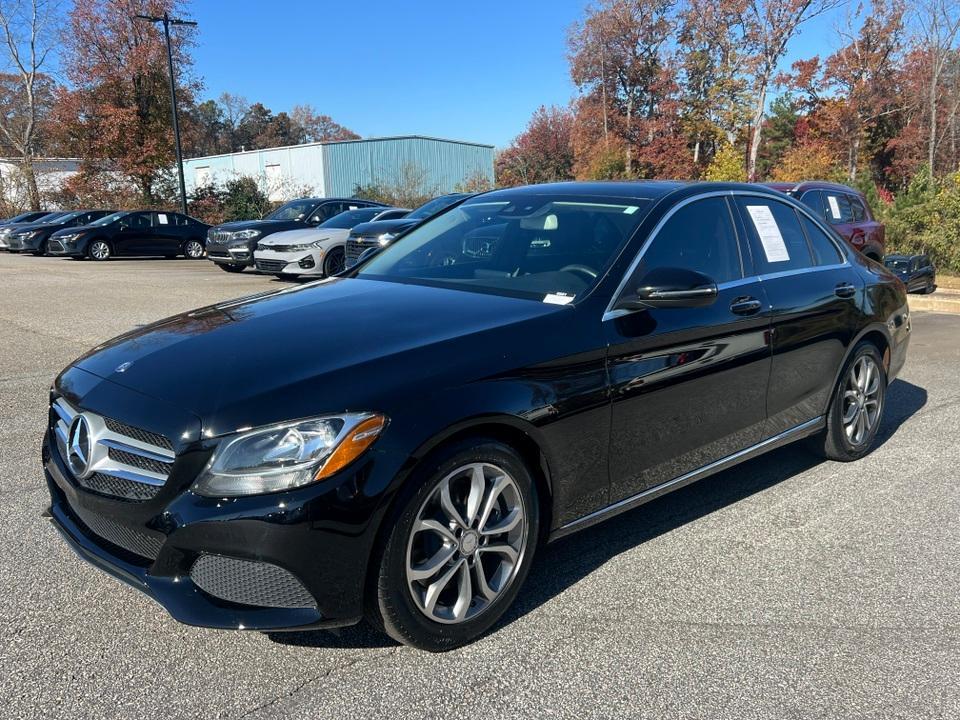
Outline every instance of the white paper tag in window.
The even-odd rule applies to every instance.
[[[158,221],[160,225],[167,225],[168,223],[168,218],[167,214],[159,213],[157,217],[158,217]]]
[[[836,220],[841,220],[841,212],[839,207],[838,202],[836,197],[831,195],[827,195],[827,198],[832,218]]]
[[[767,261],[771,263],[788,261],[790,257],[781,233],[769,207],[765,205],[759,206],[748,206],[746,208],[758,233]]]
[[[562,293],[551,293],[544,296],[543,303],[564,305],[573,301],[574,297],[575,296],[560,292]]]

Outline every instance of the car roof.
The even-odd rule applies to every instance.
[[[810,180],[793,183],[785,182],[776,182],[762,183],[766,186],[784,192],[798,192],[811,189],[827,189],[850,193],[860,196],[864,194],[855,188],[842,184],[828,181],[816,180]]]
[[[378,201],[370,200],[361,198],[333,197],[303,197],[286,201],[282,204],[287,204],[288,202],[309,201],[318,203],[323,202],[331,202],[335,201],[346,202],[363,202],[373,205],[386,207],[386,204]]]
[[[763,185],[731,182],[698,182],[651,180],[637,180],[635,181],[576,181],[540,184],[498,189],[474,196],[476,198],[494,197],[502,193],[509,193],[589,195],[616,198],[625,200],[646,199],[655,201],[670,195],[676,195],[678,199],[709,192],[742,191],[782,196],[782,194]]]

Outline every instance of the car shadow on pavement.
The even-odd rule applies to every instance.
[[[593,572],[614,557],[661,535],[769,488],[808,470],[824,461],[807,450],[801,442],[778,449],[652,501],[642,506],[540,549],[531,572],[515,602],[492,632],[504,627],[534,610]],[[270,638],[278,643],[302,646],[337,648],[361,648],[384,647],[395,643],[365,624],[332,631],[310,631],[269,634]],[[927,390],[897,379],[888,388],[884,421],[878,435],[878,447],[890,439],[902,424],[920,410],[927,402]]]

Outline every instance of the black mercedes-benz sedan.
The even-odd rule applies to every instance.
[[[468,642],[490,628],[513,602],[541,545],[802,437],[827,458],[852,462],[869,452],[882,420],[887,386],[904,364],[911,328],[904,287],[891,273],[848,248],[805,206],[775,191],[749,185],[652,182],[542,185],[494,191],[473,197],[426,222],[342,276],[195,310],[131,332],[92,350],[59,374],[52,388],[43,457],[53,523],[79,556],[153,597],[179,621],[209,627],[267,630],[341,626],[366,618],[402,643],[441,651]]]

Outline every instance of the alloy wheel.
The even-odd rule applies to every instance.
[[[110,249],[108,244],[103,241],[95,241],[90,248],[90,253],[93,258],[97,260],[104,260],[109,258],[110,254]]]
[[[195,240],[190,240],[185,244],[184,253],[188,259],[197,259],[203,257],[204,249],[202,244]]]
[[[522,496],[515,480],[503,469],[491,463],[479,462],[462,466],[445,476],[432,491],[418,512],[407,543],[406,562],[406,577],[408,588],[418,609],[431,620],[441,623],[454,624],[470,620],[486,610],[512,583],[522,563],[526,540],[526,517]]]
[[[848,372],[843,394],[842,422],[847,439],[853,447],[858,447],[868,440],[879,419],[881,410],[881,374],[875,360],[869,355],[862,355],[853,364]]]
[[[324,263],[325,276],[332,276],[344,271],[345,267],[345,254],[342,250],[340,251],[334,250],[329,253]]]

